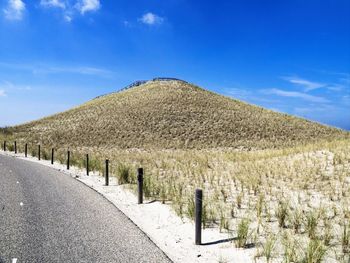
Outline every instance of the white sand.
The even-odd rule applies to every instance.
[[[196,246],[194,243],[194,223],[186,219],[182,219],[176,215],[170,206],[159,202],[150,202],[146,199],[143,205],[137,205],[137,197],[124,186],[118,186],[114,177],[110,177],[110,186],[104,186],[105,181],[102,177],[90,172],[90,176],[86,176],[84,171],[73,166],[68,172],[66,166],[58,163],[51,165],[50,161],[43,160],[39,161],[33,157],[24,158],[24,154],[15,154],[11,152],[0,151],[0,154],[11,156],[15,156],[21,159],[38,163],[60,171],[75,178],[81,182],[92,188],[109,200],[129,218],[144,232],[149,236],[151,240],[167,254],[172,261],[177,262],[233,262],[237,263],[244,262],[254,262],[253,258],[256,252],[256,249],[235,249],[233,242],[218,242],[232,237],[225,233],[219,233],[218,229],[205,229],[202,233],[202,243],[215,243],[206,245]]]

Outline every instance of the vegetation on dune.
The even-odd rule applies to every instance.
[[[71,110],[33,122],[11,128],[18,138],[35,143],[41,143],[63,147],[100,147],[125,149],[129,148],[148,149],[197,149],[220,148],[255,149],[278,148],[322,140],[350,137],[346,132],[298,118],[278,113],[248,104],[219,95],[181,81],[151,81],[139,86],[116,93],[100,97]]]
[[[144,188],[145,194],[148,198],[171,204],[177,214],[183,218],[194,218],[194,190],[202,187],[204,194],[203,227],[216,227],[232,236],[236,247],[254,246],[258,248],[257,260],[279,261],[292,262],[325,262],[331,259],[341,262],[348,262],[349,258],[350,187],[350,142],[346,140],[323,143],[280,149],[243,152],[218,150],[128,150],[96,148],[83,148],[71,149],[71,162],[80,167],[85,167],[85,153],[90,153],[90,169],[103,174],[104,161],[107,157],[110,161],[110,173],[117,178],[119,184],[125,184],[136,192],[136,169],[141,166],[145,169]],[[56,149],[56,158],[62,163],[66,163],[67,149]],[[47,156],[50,151],[50,147],[42,145],[42,156]],[[37,145],[30,145],[29,149],[36,155]],[[23,152],[23,144],[17,147]]]
[[[56,148],[56,159],[65,163],[67,149],[72,150],[71,162],[80,167],[85,167],[85,154],[90,153],[90,169],[102,173],[106,157],[110,160],[110,173],[115,176],[120,184],[125,184],[135,190],[136,169],[141,166],[145,169],[144,190],[146,197],[170,203],[179,216],[193,218],[194,214],[193,196],[195,188],[202,188],[204,193],[203,227],[216,227],[232,236],[236,246],[242,248],[249,246],[257,247],[256,261],[267,262],[320,262],[329,261],[348,262],[350,250],[350,143],[349,133],[293,117],[266,110],[214,94],[183,82],[173,81],[160,81],[147,83],[115,94],[103,96],[65,113],[58,114],[38,121],[15,127],[0,131],[0,140],[8,140],[8,147],[12,147],[16,138],[19,151],[24,152],[24,143],[29,142],[29,152],[36,155],[38,142],[42,145],[43,156],[48,158],[52,147]]]

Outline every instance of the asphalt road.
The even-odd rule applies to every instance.
[[[69,176],[39,164],[1,155],[0,156],[0,263],[7,262],[124,262],[166,262],[170,261],[160,249],[120,211],[99,194]]]

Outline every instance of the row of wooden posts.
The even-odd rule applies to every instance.
[[[201,189],[196,189],[195,194],[195,245],[201,245],[202,243],[201,239],[202,233],[201,235],[202,225],[202,207],[203,193]],[[138,204],[143,204],[143,181],[144,173],[143,168],[138,168],[137,171],[138,200]],[[109,161],[107,158],[105,161],[105,185],[108,186],[109,184]],[[86,175],[89,176],[89,154],[86,154]],[[70,152],[68,149],[67,154],[67,170],[71,169],[70,168]],[[54,165],[54,155],[55,151],[53,147],[51,150],[51,164]],[[41,160],[41,146],[39,143],[38,148],[38,160]],[[24,153],[26,158],[28,155],[28,145],[26,142],[25,147],[25,151]],[[14,141],[14,151],[17,155],[17,143],[18,142]],[[3,146],[3,150],[6,151],[7,149],[7,143],[8,142],[4,141]]]

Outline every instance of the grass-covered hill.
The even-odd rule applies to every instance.
[[[194,148],[198,149],[217,148],[273,148],[305,143],[349,137],[349,133],[302,119],[268,110],[213,93],[182,81],[174,80],[153,80],[122,91],[99,97],[71,110],[9,129],[17,139],[22,139],[34,143],[40,143],[59,146],[84,147],[138,148],[147,149]]]

